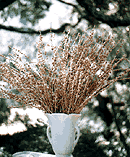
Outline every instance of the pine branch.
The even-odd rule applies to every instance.
[[[34,34],[38,34],[39,36],[39,31],[37,31],[33,29],[29,28],[25,28],[21,27],[21,28],[9,26],[5,26],[0,24],[0,29],[3,29],[9,31],[21,33],[26,34],[32,34],[30,35]],[[76,24],[72,25],[70,23],[66,23],[62,25],[61,26],[60,28],[56,29],[51,29],[51,32],[56,33],[63,33],[64,32],[66,27],[69,26],[73,27],[73,28],[78,25],[78,24],[81,20],[81,17]],[[42,35],[44,35],[48,33],[50,33],[50,29],[45,29],[47,30],[40,31]]]
[[[94,7],[92,3],[91,6],[87,3],[87,1],[82,0],[84,1],[77,0],[77,1],[82,8],[84,8],[84,12],[86,16],[83,18],[87,20],[92,24],[94,24],[94,22],[98,23],[99,25],[99,21],[103,23],[109,24],[108,25],[112,28],[122,26],[126,26],[130,25],[130,20],[129,16],[127,17],[123,17],[122,19],[115,14],[109,15],[104,14],[102,11],[97,11],[95,5]]]
[[[115,121],[117,129],[120,134],[120,139],[124,146],[127,152],[127,156],[125,157],[129,157],[130,155],[130,149],[128,145],[126,144],[126,140],[123,134],[122,133],[118,123],[118,120],[116,118],[116,112],[114,108],[114,103],[112,103],[112,108]]]

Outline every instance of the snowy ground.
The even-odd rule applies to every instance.
[[[35,108],[28,108],[25,110],[24,110],[20,108],[19,109],[17,108],[12,108],[11,110],[11,114],[8,121],[9,123],[11,119],[12,122],[13,120],[14,119],[16,114],[15,112],[17,111],[20,115],[21,118],[25,118],[24,117],[27,113],[28,115],[31,120],[30,122],[29,120],[29,123],[35,126],[35,122],[36,123],[43,125],[43,124],[38,122],[37,119],[37,118],[42,119],[45,121],[43,122],[47,124],[47,118],[44,113],[44,112],[41,111]],[[6,126],[4,123],[0,126],[0,134],[7,134],[9,133],[11,135],[15,133],[15,132],[19,132],[27,130],[26,129],[26,128],[22,122],[18,121],[18,122],[13,123],[15,124],[10,124]]]

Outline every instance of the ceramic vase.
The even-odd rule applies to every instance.
[[[82,114],[74,114],[56,113],[51,113],[53,114],[46,113],[46,115],[48,119],[48,124],[49,124],[47,128],[47,136],[52,146],[53,150],[55,153],[56,157],[73,157],[72,154],[73,150],[77,143],[80,135],[80,129],[78,128],[78,124],[76,123],[78,119],[81,115]],[[50,128],[51,132],[50,134],[49,130]],[[76,136],[76,131],[77,133],[77,139]]]

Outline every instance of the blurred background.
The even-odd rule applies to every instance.
[[[58,46],[63,38],[63,31],[66,35],[70,29],[70,37],[75,33],[90,35],[91,30],[94,28],[94,32],[95,44],[98,36],[102,36],[103,41],[110,35],[114,35],[114,44],[118,45],[114,48],[108,57],[108,61],[114,58],[114,57],[122,42],[123,44],[117,57],[119,60],[124,53],[130,62],[130,0],[105,0],[107,1],[99,0],[9,0],[11,1],[0,0],[0,53],[6,56],[10,53],[13,54],[11,47],[19,50],[23,53],[30,57],[32,61],[37,62],[37,44],[35,43],[39,41],[40,30],[43,37],[43,43]],[[105,157],[130,157],[130,80],[120,80],[110,86],[110,88],[100,93],[97,97],[92,99],[81,112],[82,115],[79,124],[81,135],[73,153],[73,157],[93,157],[96,152],[96,157],[100,156]],[[47,119],[44,114],[44,112],[34,108],[8,108],[11,106],[15,106],[17,103],[9,99],[0,98],[0,156],[10,156],[14,153],[21,151],[30,151],[45,152],[50,154],[54,154],[46,134],[47,123]],[[51,48],[47,47],[46,48],[48,58],[47,67],[51,66],[51,59],[53,55]],[[130,66],[127,62],[123,62],[116,68],[130,68]],[[4,84],[6,89],[8,88],[8,84],[0,79],[0,88]],[[0,62],[9,62],[10,66],[14,66],[13,63],[0,57]],[[113,73],[113,77],[118,76],[122,71]],[[19,94],[15,89],[11,89],[14,93]],[[51,35],[56,34],[51,42]],[[124,40],[117,44],[119,39]],[[24,57],[22,56],[23,62],[25,62]],[[129,73],[125,76],[130,77]]]

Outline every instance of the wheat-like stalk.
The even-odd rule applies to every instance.
[[[126,60],[129,62],[124,56],[119,60],[116,59],[116,56],[112,61],[108,63],[107,58],[109,54],[117,45],[113,45],[113,38],[109,36],[104,42],[100,42],[102,45],[99,49],[97,44],[94,44],[93,31],[90,36],[87,36],[78,34],[76,38],[74,34],[71,41],[68,36],[64,36],[64,39],[59,47],[52,47],[54,55],[51,69],[45,68],[45,60],[42,55],[41,48],[46,49],[42,41],[42,37],[40,33],[40,39],[38,45],[38,61],[37,65],[39,69],[39,74],[35,73],[31,68],[30,64],[24,64],[24,68],[22,68],[18,61],[14,58],[21,60],[19,54],[15,53],[9,58],[14,61],[17,68],[13,68],[6,63],[0,62],[0,69],[2,73],[1,79],[6,82],[10,85],[17,90],[22,94],[20,95],[14,94],[8,90],[1,88],[2,98],[7,98],[12,99],[25,105],[38,108],[48,113],[67,113],[65,114],[75,113],[79,114],[81,111],[92,97],[95,96],[115,82],[120,79],[130,79],[124,77],[130,70],[130,69],[122,69],[122,74],[115,78],[110,79],[110,75],[121,61]],[[97,75],[98,70],[102,71],[101,75]],[[23,53],[18,50],[18,53]],[[1,56],[6,58],[4,55],[0,55]],[[120,52],[118,50],[116,55]],[[48,76],[46,71],[46,70],[48,71]],[[76,46],[76,41],[78,43]],[[30,58],[25,55],[25,57]],[[57,72],[59,68],[59,73]]]

